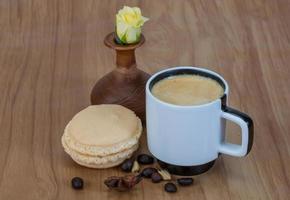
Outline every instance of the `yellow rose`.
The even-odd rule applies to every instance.
[[[148,18],[142,16],[140,8],[136,7],[130,8],[132,7],[124,6],[123,9],[119,10],[119,11],[116,16],[116,31],[118,38],[122,43],[129,44],[135,43],[139,41],[140,39],[141,32],[141,28],[145,22],[149,20]]]

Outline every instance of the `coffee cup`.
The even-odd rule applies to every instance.
[[[227,105],[227,99],[229,92],[229,86],[222,76],[208,69],[188,66],[181,66],[163,70],[155,74],[147,81],[146,88],[146,111],[147,141],[149,150],[157,159],[161,167],[166,168],[170,173],[180,175],[195,175],[203,173],[209,170],[214,164],[220,154],[225,154],[240,157],[246,156],[250,152],[253,142],[253,121],[248,115],[232,108]],[[164,80],[175,77],[185,76],[199,76],[200,79],[209,79],[215,81],[222,89],[222,94],[218,97],[207,102],[191,105],[190,104],[182,105],[175,104],[160,98],[153,94],[152,90],[156,84]],[[233,144],[226,141],[225,135],[226,119],[235,123],[241,128],[241,144]],[[175,88],[168,85],[168,88]]]

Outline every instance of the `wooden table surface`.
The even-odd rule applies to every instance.
[[[0,200],[10,200],[59,199],[63,200],[84,199],[201,199],[289,199],[290,189],[290,12],[290,1],[283,0],[187,1],[155,1],[47,0],[1,0],[0,5],[0,132]],[[214,70],[221,74],[230,84],[230,105],[251,115],[255,123],[255,137],[253,148],[250,154],[244,158],[221,156],[211,171],[195,178],[196,182],[192,187],[182,188],[175,194],[169,194],[164,192],[161,184],[154,185],[148,180],[143,181],[136,189],[129,193],[109,192],[102,182],[108,176],[121,174],[120,169],[94,170],[81,167],[74,163],[63,151],[60,140],[64,127],[74,114],[90,104],[89,99],[90,92],[96,80],[114,68],[115,53],[103,45],[104,36],[114,29],[114,14],[124,5],[137,5],[150,20],[144,27],[146,42],[136,53],[139,67],[148,73],[152,73],[170,66],[184,65],[201,66]],[[86,182],[84,191],[73,191],[70,186],[70,179],[75,176],[82,176]],[[146,150],[146,132],[143,133],[141,152]],[[240,131],[237,127],[230,125],[227,132]],[[239,140],[239,134],[231,134],[230,139]]]

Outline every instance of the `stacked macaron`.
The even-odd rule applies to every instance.
[[[123,162],[127,158],[129,158],[138,147],[140,138],[142,131],[142,125],[140,119],[136,116],[134,112],[120,105],[106,104],[100,105],[90,106],[76,114],[66,127],[62,139],[62,144],[65,150],[71,157],[77,163],[84,166],[94,168],[106,168],[115,166]]]

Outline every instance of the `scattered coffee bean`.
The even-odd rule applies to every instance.
[[[79,189],[77,190],[83,189],[84,182],[83,184],[83,179],[79,177],[75,177],[71,180],[71,184],[74,189]]]
[[[156,172],[151,175],[151,179],[153,183],[158,183],[162,181],[163,179],[161,175],[157,172]]]
[[[131,172],[131,170],[133,166],[133,161],[131,159],[127,159],[122,163],[121,167],[122,171],[127,172]]]
[[[154,158],[152,156],[145,154],[141,154],[137,157],[137,161],[141,164],[147,165],[148,164],[153,164],[154,162]]]
[[[193,184],[193,179],[191,178],[181,178],[177,179],[178,184],[182,186],[188,186]]]
[[[144,168],[141,173],[142,176],[146,178],[151,178],[152,174],[157,172],[158,171],[154,168],[150,167],[146,168]]]
[[[168,184],[167,182],[164,186],[164,188],[166,192],[173,193],[177,192],[177,188],[175,184],[170,182]]]

